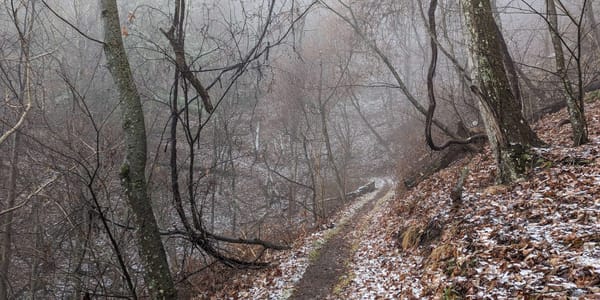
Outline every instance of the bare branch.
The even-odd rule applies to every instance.
[[[428,12],[430,37],[430,43],[432,56],[427,76],[427,86],[429,101],[429,105],[426,116],[425,137],[430,148],[436,151],[440,151],[445,149],[452,145],[467,145],[481,139],[486,138],[486,135],[482,134],[476,135],[463,140],[450,140],[439,146],[435,145],[432,136],[431,128],[436,106],[436,101],[434,87],[434,79],[436,71],[438,57],[437,36],[435,13],[438,1],[436,0],[431,0]]]
[[[7,214],[22,208],[23,207],[35,196],[39,194],[46,188],[53,183],[59,178],[58,173],[54,173],[51,178],[46,181],[39,186],[36,190],[31,193],[20,203],[13,207],[0,211],[0,216]]]
[[[66,19],[59,14],[47,4],[45,0],[41,0],[41,1],[44,5],[51,13],[77,32],[81,35],[89,40],[104,45],[104,42],[97,39],[91,37],[87,34],[82,31]]]

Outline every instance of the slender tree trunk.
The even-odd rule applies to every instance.
[[[334,172],[337,191],[340,198],[342,202],[346,202],[344,181],[339,170],[335,161],[332,149],[330,137],[328,129],[327,120],[327,111],[326,102],[324,102],[322,98],[323,72],[323,65],[321,61],[320,66],[320,77],[318,95],[319,112],[321,120],[321,128],[326,147],[328,160],[332,167]]]
[[[390,158],[393,158],[393,152],[389,145],[370,123],[362,111],[360,105],[358,97],[353,93],[349,96],[351,97],[350,101],[353,106],[359,115],[364,124],[366,125],[369,130],[375,137],[379,144],[383,147]]]
[[[38,254],[34,256],[31,265],[31,272],[29,282],[30,291],[32,300],[37,298],[38,291],[39,291],[43,288],[40,276],[40,266],[42,259],[39,257],[45,255],[45,253],[41,248],[43,244],[43,229],[41,225],[40,214],[40,202],[35,201],[32,206],[32,210],[30,219],[34,224],[33,232],[34,234],[34,246],[33,248]],[[46,295],[42,294],[41,296],[43,297]]]
[[[332,167],[334,172],[336,185],[339,196],[342,202],[346,202],[344,181],[337,165],[335,161],[331,144],[328,128],[325,107],[321,107],[320,116],[321,114],[322,131],[323,137],[325,140],[325,145],[326,147],[328,160]]]
[[[574,91],[574,85],[570,79],[566,65],[564,54],[562,46],[562,41],[558,31],[558,21],[557,12],[554,0],[546,0],[548,24],[555,56],[556,69],[563,85],[563,91],[566,101],[572,128],[573,134],[572,138],[574,147],[588,142],[588,132],[585,118],[582,97],[584,96],[577,92]]]
[[[288,209],[288,219],[292,220],[296,214],[297,210],[296,198],[297,190],[297,184],[290,184],[288,192],[289,192]],[[297,181],[298,171],[298,161],[297,146],[294,139],[293,140],[290,136],[289,140],[290,154],[293,159],[291,170],[291,180]],[[296,130],[294,130],[294,135],[296,135]]]
[[[146,158],[147,160],[145,122],[140,98],[136,88],[122,41],[118,10],[116,0],[100,0],[104,32],[104,49],[109,69],[113,77],[120,95],[126,154],[120,173],[121,180],[128,203],[134,214],[137,230],[139,253],[144,269],[144,277],[151,299],[177,299],[177,293],[170,272],[165,251],[160,237],[159,230],[153,210],[151,200],[147,193],[147,185],[145,176]]]
[[[485,124],[491,147],[497,163],[499,173],[497,178],[502,182],[510,182],[522,177],[526,171],[530,162],[527,154],[530,146],[542,144],[529,126],[522,114],[519,101],[512,92],[511,86],[504,63],[502,52],[500,45],[499,30],[494,20],[489,0],[462,0],[466,24],[471,37],[470,50],[474,64],[480,99],[479,103],[481,114]]]
[[[0,253],[0,300],[5,300],[9,299],[9,284],[10,264],[12,253],[12,225],[14,212],[9,212],[0,219],[2,222],[1,246]],[[7,209],[15,206],[17,195],[17,187],[18,167],[19,153],[18,149],[20,144],[20,134],[17,130],[13,135],[13,140],[10,158],[10,163],[8,184]]]
[[[304,135],[302,138],[303,146],[303,152],[305,160],[307,165],[312,186],[313,186],[312,193],[312,212],[313,222],[316,224],[318,220],[318,210],[317,189],[318,187],[316,178],[315,177],[315,172],[316,174],[315,168],[313,162],[310,158],[310,154],[308,148],[308,143],[307,139]]]

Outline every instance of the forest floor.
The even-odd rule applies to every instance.
[[[557,126],[567,115],[564,110],[545,117],[532,126],[550,147],[536,149],[529,178],[507,185],[496,185],[494,162],[488,149],[455,162],[447,168],[431,176],[407,192],[389,187],[391,180],[378,180],[378,191],[359,198],[353,205],[339,215],[332,228],[319,231],[297,242],[292,250],[274,255],[274,267],[258,271],[249,271],[232,278],[225,288],[214,294],[199,297],[219,299],[521,299],[600,299],[600,100],[586,102],[590,142],[580,147],[571,147],[569,125]],[[452,203],[450,193],[457,183],[459,175],[466,167],[468,171],[460,204]]]

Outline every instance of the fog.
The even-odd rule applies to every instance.
[[[400,183],[420,172],[420,167],[447,154],[430,150],[425,143],[424,118],[412,101],[428,106],[426,81],[431,51],[425,17],[428,4],[417,1],[187,1],[182,29],[184,57],[191,74],[205,87],[216,110],[210,112],[190,80],[180,74],[176,54],[168,38],[175,12],[175,1],[118,1],[122,38],[144,111],[148,160],[146,164],[147,189],[174,278],[191,281],[206,273],[196,272],[217,260],[186,234],[173,191],[175,181],[180,186],[184,213],[194,219],[201,232],[230,237],[266,240],[281,244],[292,242],[302,231],[319,226],[335,211],[351,202],[346,195],[377,178],[392,177]],[[0,7],[0,134],[7,137],[0,144],[0,220],[2,237],[4,298],[79,298],[87,291],[110,296],[131,295],[122,274],[123,264],[129,269],[135,286],[142,286],[143,276],[135,234],[137,226],[118,177],[126,152],[122,121],[122,104],[104,53],[101,7],[96,1],[2,1]],[[545,1],[497,1],[497,18],[522,80],[524,114],[533,119],[540,110],[560,101],[562,93],[554,72],[553,48],[544,15]],[[434,85],[440,101],[434,119],[445,127],[433,127],[433,138],[442,141],[484,131],[476,100],[453,61],[441,55]],[[467,71],[472,72],[463,15],[456,1],[441,1],[438,12],[439,42]],[[579,45],[575,34],[578,27],[563,13],[559,15],[561,32],[568,46],[584,48],[582,77],[586,84],[596,80],[598,56],[591,53],[599,29],[585,18]],[[211,242],[219,252],[241,259],[250,259],[255,251],[217,239]],[[577,17],[582,10],[579,1],[561,1]],[[179,124],[171,131],[174,117]],[[126,259],[121,265],[117,253]]]

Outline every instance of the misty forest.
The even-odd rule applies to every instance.
[[[596,0],[146,0],[1,0],[0,13],[0,299],[591,299],[600,296],[600,3]]]

